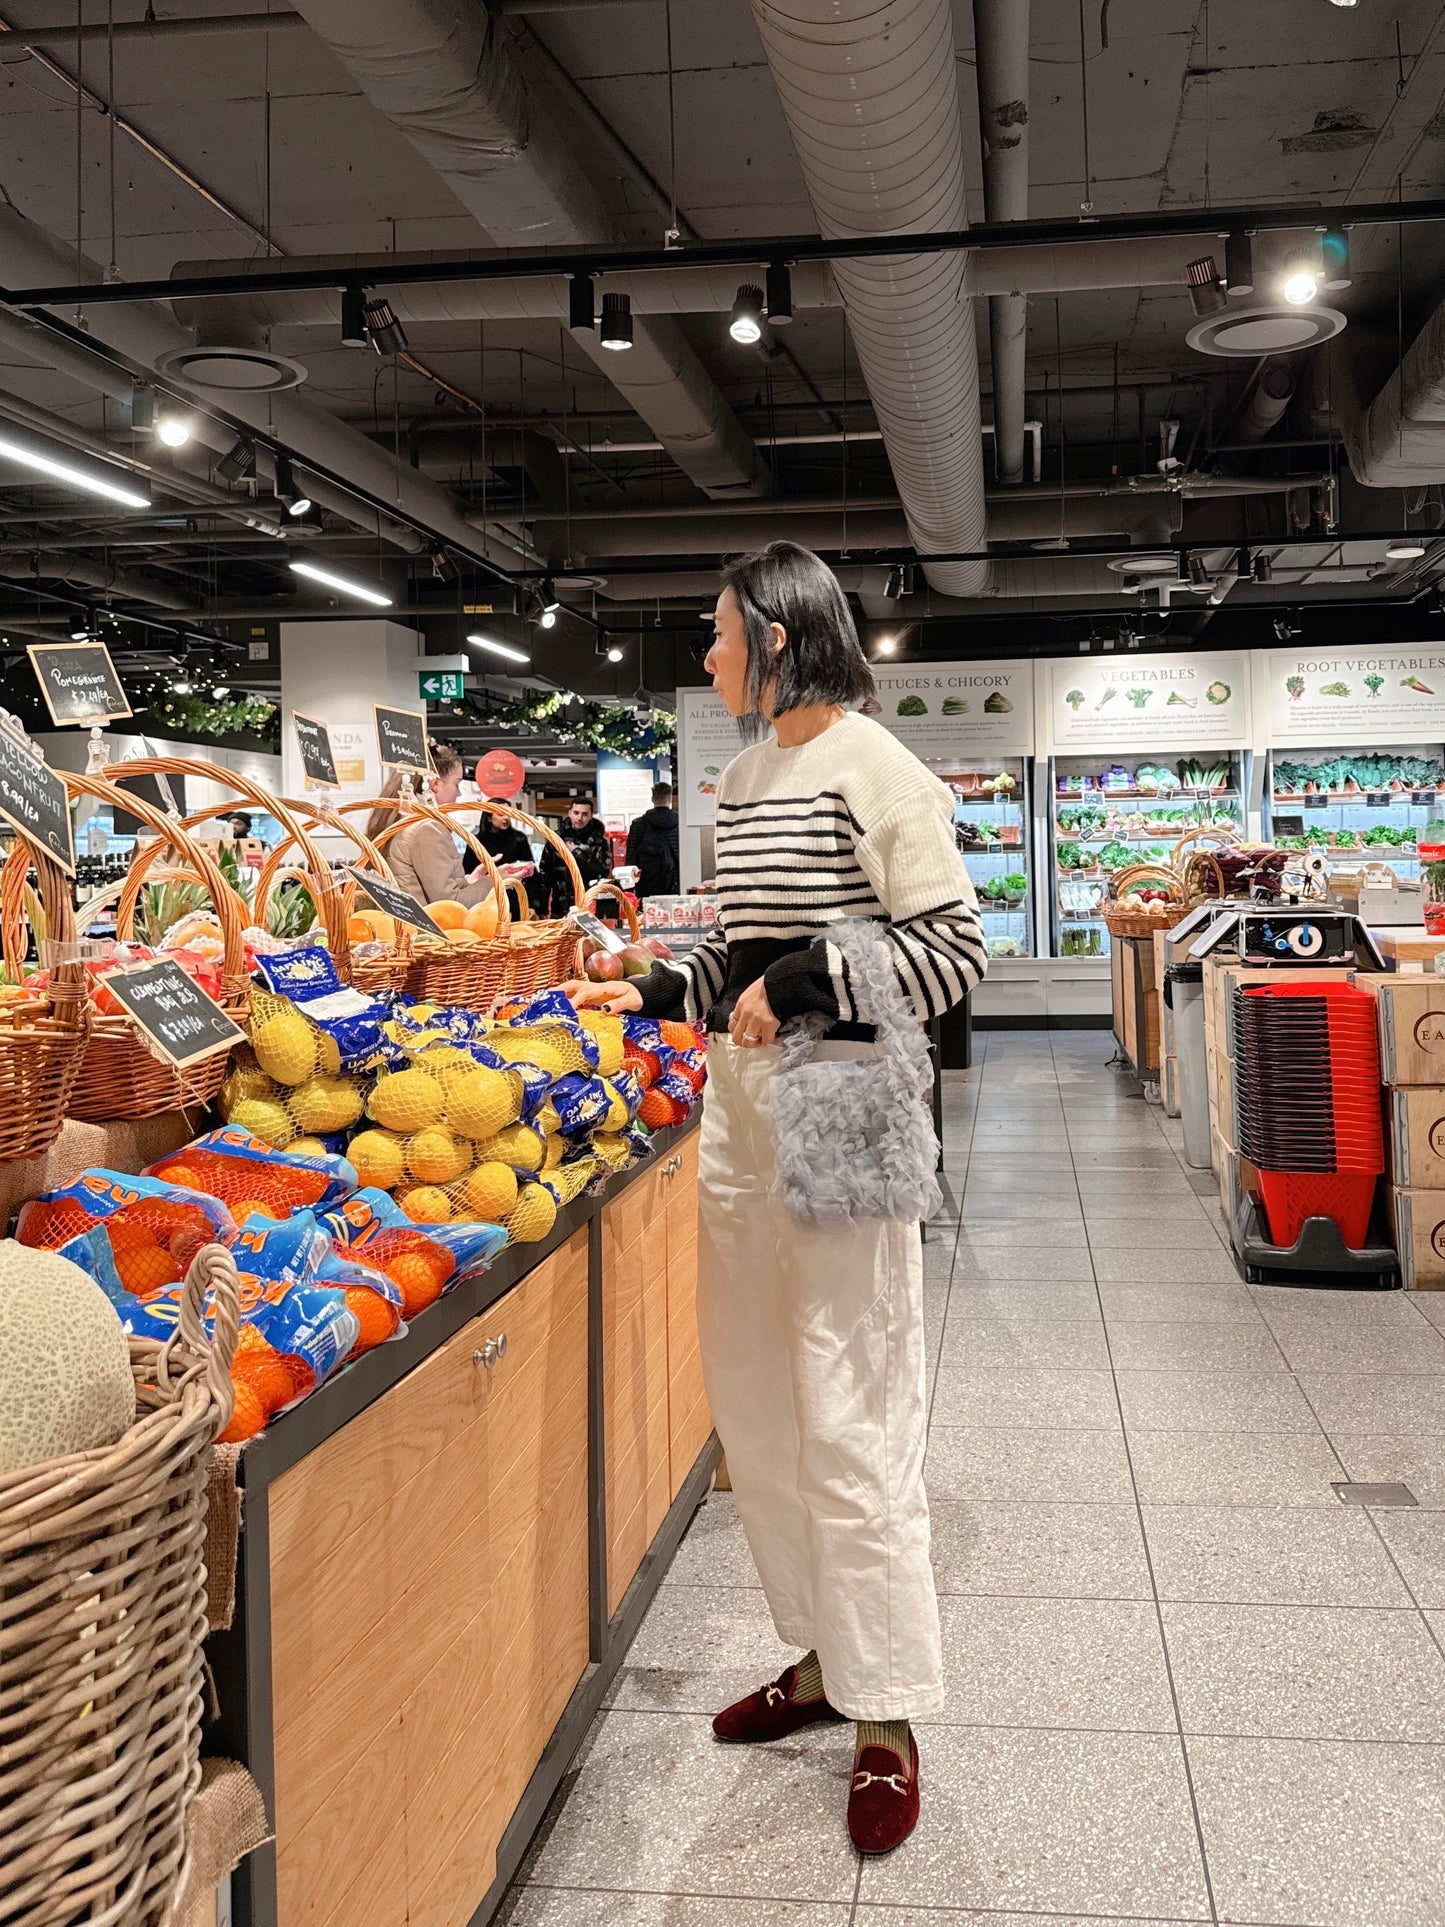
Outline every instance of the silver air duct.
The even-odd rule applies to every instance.
[[[980,133],[984,146],[984,193],[986,218],[990,223],[1025,219],[1028,212],[1029,161],[1028,156],[1030,0],[973,0]],[[1026,364],[1027,302],[1023,295],[1006,294],[989,297],[989,319],[997,477],[1004,483],[1020,483],[1023,474]]]

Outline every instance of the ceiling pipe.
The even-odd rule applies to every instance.
[[[752,0],[753,12],[823,238],[830,240],[866,234],[902,237],[936,226],[962,231],[968,221],[951,0],[916,0],[887,13],[873,0]],[[930,563],[939,550],[981,547],[985,537],[979,374],[971,308],[959,300],[958,263],[945,254],[923,257],[901,246],[896,254],[834,261],[833,271],[913,542],[931,586],[941,593],[974,594],[985,587],[987,565]]]
[[[1445,483],[1445,306],[1444,302],[1431,313],[1373,399],[1367,402],[1361,385],[1364,371],[1358,347],[1348,352],[1343,342],[1333,345],[1328,357],[1316,361],[1316,376],[1327,381],[1326,399],[1340,420],[1349,463],[1356,480],[1368,487],[1415,488]]]
[[[532,85],[510,40],[477,0],[300,0],[297,9],[351,74],[372,104],[400,131],[498,246],[609,243],[618,236],[594,184],[607,170],[589,167],[587,129],[555,90],[544,94]],[[678,327],[661,319],[636,318],[631,349],[618,353],[603,347],[596,327],[577,327],[572,338],[663,441],[674,460],[706,494],[716,497],[769,494],[772,480],[760,455]]]
[[[0,575],[11,580],[61,581],[107,596],[113,596],[201,620],[203,612],[193,600],[169,584],[148,575],[117,569],[76,554],[29,550],[19,555],[0,551]]]
[[[1026,219],[1028,211],[1029,165],[1028,161],[1030,0],[973,0],[979,125],[984,148],[983,172],[985,215],[990,223]],[[1027,319],[1027,300],[1021,293],[1002,293],[989,297],[989,322],[997,475],[1005,485],[1023,480]]]
[[[308,467],[315,500],[371,535],[406,528],[405,545],[425,546],[419,530],[503,575],[516,557],[495,551],[480,527],[464,516],[446,491],[382,451],[369,438],[293,390],[261,395],[228,393],[225,412],[266,441],[278,441]],[[137,375],[149,376],[165,354],[194,345],[192,336],[163,303],[118,304],[85,316],[90,338],[103,345],[94,354],[74,344],[56,324],[0,314],[0,339],[26,342],[25,353],[108,394],[128,393]],[[10,206],[0,206],[0,282],[75,269],[76,254]],[[214,396],[166,376],[163,386],[195,407],[194,435],[214,451],[223,452],[235,442],[236,429],[217,417]],[[82,271],[99,272],[88,262]]]
[[[78,36],[83,45],[108,44],[112,33],[117,47],[136,42],[144,44],[181,38],[206,37],[238,32],[284,32],[304,25],[296,14],[257,12],[164,18],[78,26],[66,25],[36,28],[10,27],[0,34],[0,64],[16,54],[40,47],[63,52],[74,49]]]
[[[1295,391],[1295,375],[1287,363],[1273,362],[1264,366],[1235,432],[1238,443],[1254,445],[1262,441],[1283,416]]]

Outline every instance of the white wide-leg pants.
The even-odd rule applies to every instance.
[[[701,1132],[698,1312],[705,1383],[741,1517],[779,1637],[800,1648],[817,1648],[828,1699],[853,1719],[884,1720],[933,1715],[943,1703],[939,1622],[929,1548],[929,1518],[922,1477],[926,1432],[925,1351],[919,1227],[872,1221],[836,1226],[800,1225],[777,1196],[769,1093],[780,1053],[713,1037]],[[869,1054],[870,1046],[822,1045],[819,1052]]]

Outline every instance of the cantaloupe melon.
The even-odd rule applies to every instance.
[[[0,1477],[70,1453],[113,1444],[135,1420],[135,1396],[127,1338],[119,1316],[103,1291],[84,1271],[60,1255],[5,1240],[0,1241]]]
[[[467,913],[466,906],[456,900],[444,899],[428,903],[425,908],[432,921],[443,931],[457,930],[463,926]]]
[[[468,909],[464,922],[465,929],[482,940],[489,940],[495,937],[498,925],[499,913],[496,897],[492,895]]]

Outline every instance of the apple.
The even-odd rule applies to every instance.
[[[670,960],[674,954],[666,942],[655,936],[648,936],[641,939],[641,947],[647,950],[653,956],[660,959]]]
[[[635,944],[629,944],[621,954],[620,960],[625,975],[629,977],[639,977],[649,974],[656,960],[655,954],[640,942]]]
[[[622,979],[625,973],[622,958],[608,950],[598,949],[585,959],[584,968],[588,979],[594,982],[613,982]]]

